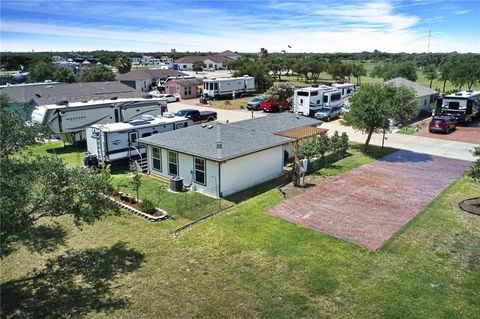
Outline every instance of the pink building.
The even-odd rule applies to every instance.
[[[200,94],[200,89],[203,83],[203,80],[198,78],[192,78],[188,79],[173,79],[168,81],[164,83],[165,91],[166,94],[173,94],[178,95],[182,99],[186,99],[197,98]]]

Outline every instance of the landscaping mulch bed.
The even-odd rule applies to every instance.
[[[127,194],[121,193],[116,193],[107,197],[110,199],[122,208],[152,222],[163,220],[167,218],[168,216],[167,212],[161,209],[157,208],[155,214],[149,214],[145,213],[140,210],[140,202],[133,197]]]
[[[464,200],[459,203],[459,207],[463,210],[467,212],[472,214],[479,215],[480,217],[480,197],[476,197],[478,198],[475,198]]]

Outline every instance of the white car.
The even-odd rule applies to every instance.
[[[165,98],[166,99],[168,103],[173,102],[177,102],[181,99],[177,96],[172,94],[161,94],[157,91],[152,91],[148,93],[155,97],[161,98]]]

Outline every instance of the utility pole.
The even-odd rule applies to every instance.
[[[427,53],[429,53],[430,49],[430,42],[431,34],[431,30],[429,30],[428,36],[428,40]]]

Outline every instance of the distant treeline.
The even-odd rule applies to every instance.
[[[42,59],[45,55],[62,57],[66,59],[71,58],[75,61],[81,62],[87,59],[90,61],[99,62],[110,65],[114,63],[120,55],[124,55],[128,57],[140,57],[144,55],[152,56],[155,58],[159,58],[163,56],[168,56],[174,59],[189,55],[208,55],[216,52],[151,52],[141,53],[137,52],[107,51],[99,50],[101,51],[69,52],[2,52],[0,56],[0,66],[6,70],[20,70],[22,65],[26,70],[35,62]],[[479,57],[480,54],[460,54],[456,52],[444,53],[389,53],[376,50],[372,52],[346,53],[269,53],[270,56],[282,56],[286,58],[297,58],[309,56],[313,56],[329,60],[346,60],[359,61],[390,62],[413,61],[419,67],[430,65],[440,66],[449,56],[458,55],[471,55]],[[258,56],[261,53],[240,53],[245,57],[250,58]]]

